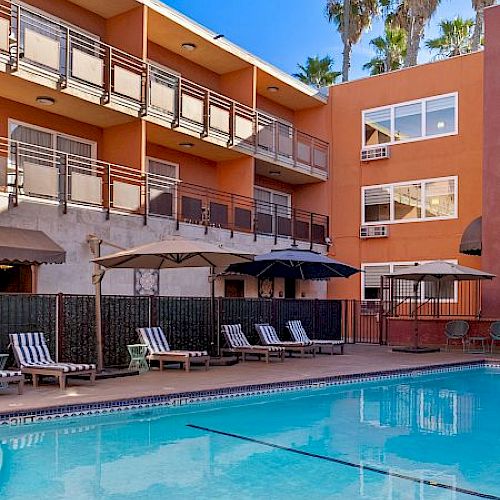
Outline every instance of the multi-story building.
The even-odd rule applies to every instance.
[[[328,213],[330,116],[326,97],[155,0],[118,0],[111,2],[88,0],[0,0],[0,138],[1,146],[0,192],[0,238],[10,257],[2,265],[2,291],[87,293],[92,292],[89,236],[103,240],[102,253],[155,241],[173,235],[201,238],[258,253],[295,244],[325,252],[330,238]],[[160,294],[201,295],[209,293],[208,269],[162,273]],[[326,283],[288,283],[276,281],[275,296],[326,296]],[[257,281],[230,276],[218,280],[218,294],[256,296]],[[104,292],[134,294],[134,272],[114,271],[103,280]],[[45,262],[62,261],[61,252],[65,252],[65,264],[49,265]]]
[[[331,297],[375,300],[381,297],[380,276],[405,265],[443,258],[500,274],[496,230],[498,216],[492,208],[499,196],[496,167],[500,118],[498,111],[500,40],[500,7],[487,9],[487,50],[333,86],[326,97],[156,0],[117,0],[109,3],[90,0],[0,0],[0,244],[10,256],[0,268],[2,291],[90,293],[92,269],[89,236],[101,239],[104,253],[177,235],[206,240],[260,253],[293,244],[331,254],[338,259],[362,268],[364,272],[349,279],[326,282],[274,282],[275,297]],[[208,270],[163,272],[158,290],[164,295],[208,295]],[[141,288],[141,273],[113,271],[104,279],[103,292],[130,294]],[[226,275],[217,281],[217,294],[233,296],[257,296],[258,280]],[[482,257],[460,253],[461,238],[475,228],[483,215]],[[485,301],[491,312],[500,304],[495,283],[486,289]],[[65,251],[65,264],[51,266],[42,262],[61,261]]]
[[[331,163],[332,189],[331,209],[334,240],[332,251],[337,258],[358,266],[364,271],[356,278],[331,283],[330,296],[374,300],[382,297],[380,277],[405,265],[440,259],[480,267],[480,258],[459,254],[461,235],[470,222],[482,214],[482,109],[483,53],[479,52],[333,86],[330,92],[330,106],[334,144]]]

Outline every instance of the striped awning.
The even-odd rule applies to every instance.
[[[37,264],[50,263],[61,264],[65,262],[66,252],[56,243],[43,232],[40,231],[0,226],[0,264]]]
[[[480,256],[482,252],[482,217],[478,217],[471,222],[463,232],[459,250],[463,254]]]

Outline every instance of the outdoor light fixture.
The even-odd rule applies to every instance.
[[[179,143],[179,146],[184,148],[189,149],[194,147],[194,144],[189,142],[182,142],[184,143]]]
[[[275,86],[268,86],[267,88],[268,92],[275,93],[279,91],[279,87]]]
[[[277,176],[281,175],[281,171],[277,170],[270,170],[269,173],[269,175],[273,176]]]
[[[47,106],[51,106],[55,104],[55,99],[51,97],[47,96],[39,96],[36,98],[36,102],[42,105]]]
[[[187,43],[182,43],[181,48],[185,50],[190,52],[194,51],[197,47],[197,45],[193,43],[189,42],[185,42]]]

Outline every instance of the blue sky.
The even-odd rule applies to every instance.
[[[302,62],[309,56],[330,54],[335,58],[337,69],[341,66],[342,45],[338,34],[333,25],[328,24],[324,16],[325,0],[162,0],[167,4],[203,25],[216,32],[224,34],[226,38],[289,73],[294,73],[297,69],[297,63]],[[441,4],[426,31],[426,38],[438,35],[437,26],[440,20],[457,16],[474,17],[470,0],[442,0]],[[352,61],[351,78],[366,76],[366,72],[362,70],[362,65],[373,56],[369,41],[380,34],[383,24],[375,19],[372,29],[365,33],[361,43],[354,48]],[[420,61],[425,61],[432,57],[424,47],[420,55]]]

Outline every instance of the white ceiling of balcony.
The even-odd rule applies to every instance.
[[[285,166],[276,164],[262,160],[256,158],[255,163],[255,173],[258,175],[271,178],[276,181],[291,184],[306,184],[326,181],[323,177],[313,175],[308,173],[305,173],[292,166]]]

